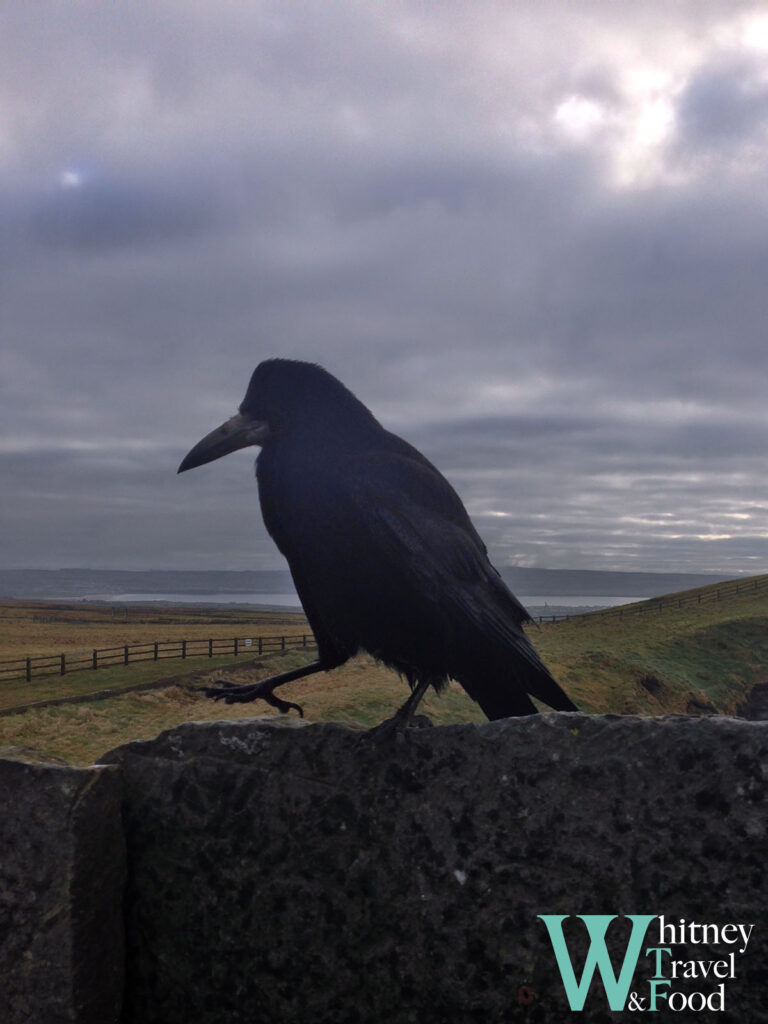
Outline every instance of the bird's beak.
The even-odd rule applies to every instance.
[[[252,419],[239,412],[207,435],[192,448],[183,460],[178,469],[178,473],[206,464],[234,451],[249,446],[262,444],[270,437],[269,424],[265,421]]]

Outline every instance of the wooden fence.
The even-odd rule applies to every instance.
[[[539,623],[576,619],[585,621],[598,616],[607,618],[614,617],[619,619],[641,614],[660,613],[671,610],[716,602],[726,597],[742,593],[761,591],[768,587],[768,575],[727,582],[714,587],[710,586],[703,589],[655,598],[615,607],[596,610],[587,612],[547,616],[536,616],[533,620]]]
[[[291,636],[216,638],[145,642],[48,656],[30,657],[0,662],[0,680],[21,679],[31,682],[34,677],[53,675],[64,675],[70,672],[133,664],[145,661],[199,657],[213,657],[231,654],[235,656],[248,654],[254,656],[314,646],[314,636],[310,633]]]

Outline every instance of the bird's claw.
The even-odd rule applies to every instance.
[[[256,698],[243,695],[239,697],[231,692],[235,688],[233,684],[229,684],[226,686],[217,686],[200,688],[207,698],[218,700],[223,700],[228,704],[239,702],[246,702]]]
[[[431,728],[433,727],[433,723],[427,715],[421,714],[415,714],[412,718],[409,724],[410,728],[418,729]]]
[[[283,700],[277,697],[273,693],[265,694],[260,695],[261,699],[264,699],[267,703],[276,708],[283,714],[287,713],[291,709],[295,709],[303,719],[304,715],[303,709],[299,704],[292,702]]]
[[[240,703],[246,703],[261,699],[285,714],[291,709],[296,710],[303,719],[304,715],[303,708],[296,703],[283,700],[275,695],[271,689],[262,689],[260,683],[240,685],[226,680],[218,680],[216,686],[203,687],[202,691],[209,699],[222,700],[227,704]]]
[[[393,742],[399,745],[405,741],[405,733],[409,731],[432,727],[432,723],[426,715],[419,715],[411,717],[405,714],[396,713],[395,715],[363,733],[360,739],[376,744],[380,742],[386,743]]]

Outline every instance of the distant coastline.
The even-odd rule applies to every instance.
[[[300,603],[288,570],[199,571],[191,570],[112,570],[71,568],[54,570],[24,569],[0,570],[0,600],[102,601],[116,603],[212,604],[299,609]],[[627,603],[731,579],[733,576],[706,574],[603,572],[586,570],[557,570],[508,567],[501,570],[505,580],[533,616],[558,615]]]

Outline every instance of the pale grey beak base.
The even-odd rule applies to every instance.
[[[254,445],[260,445],[270,438],[269,424],[262,420],[255,420],[238,413],[208,434],[191,449],[178,468],[178,473],[194,468],[215,460],[238,449]]]

